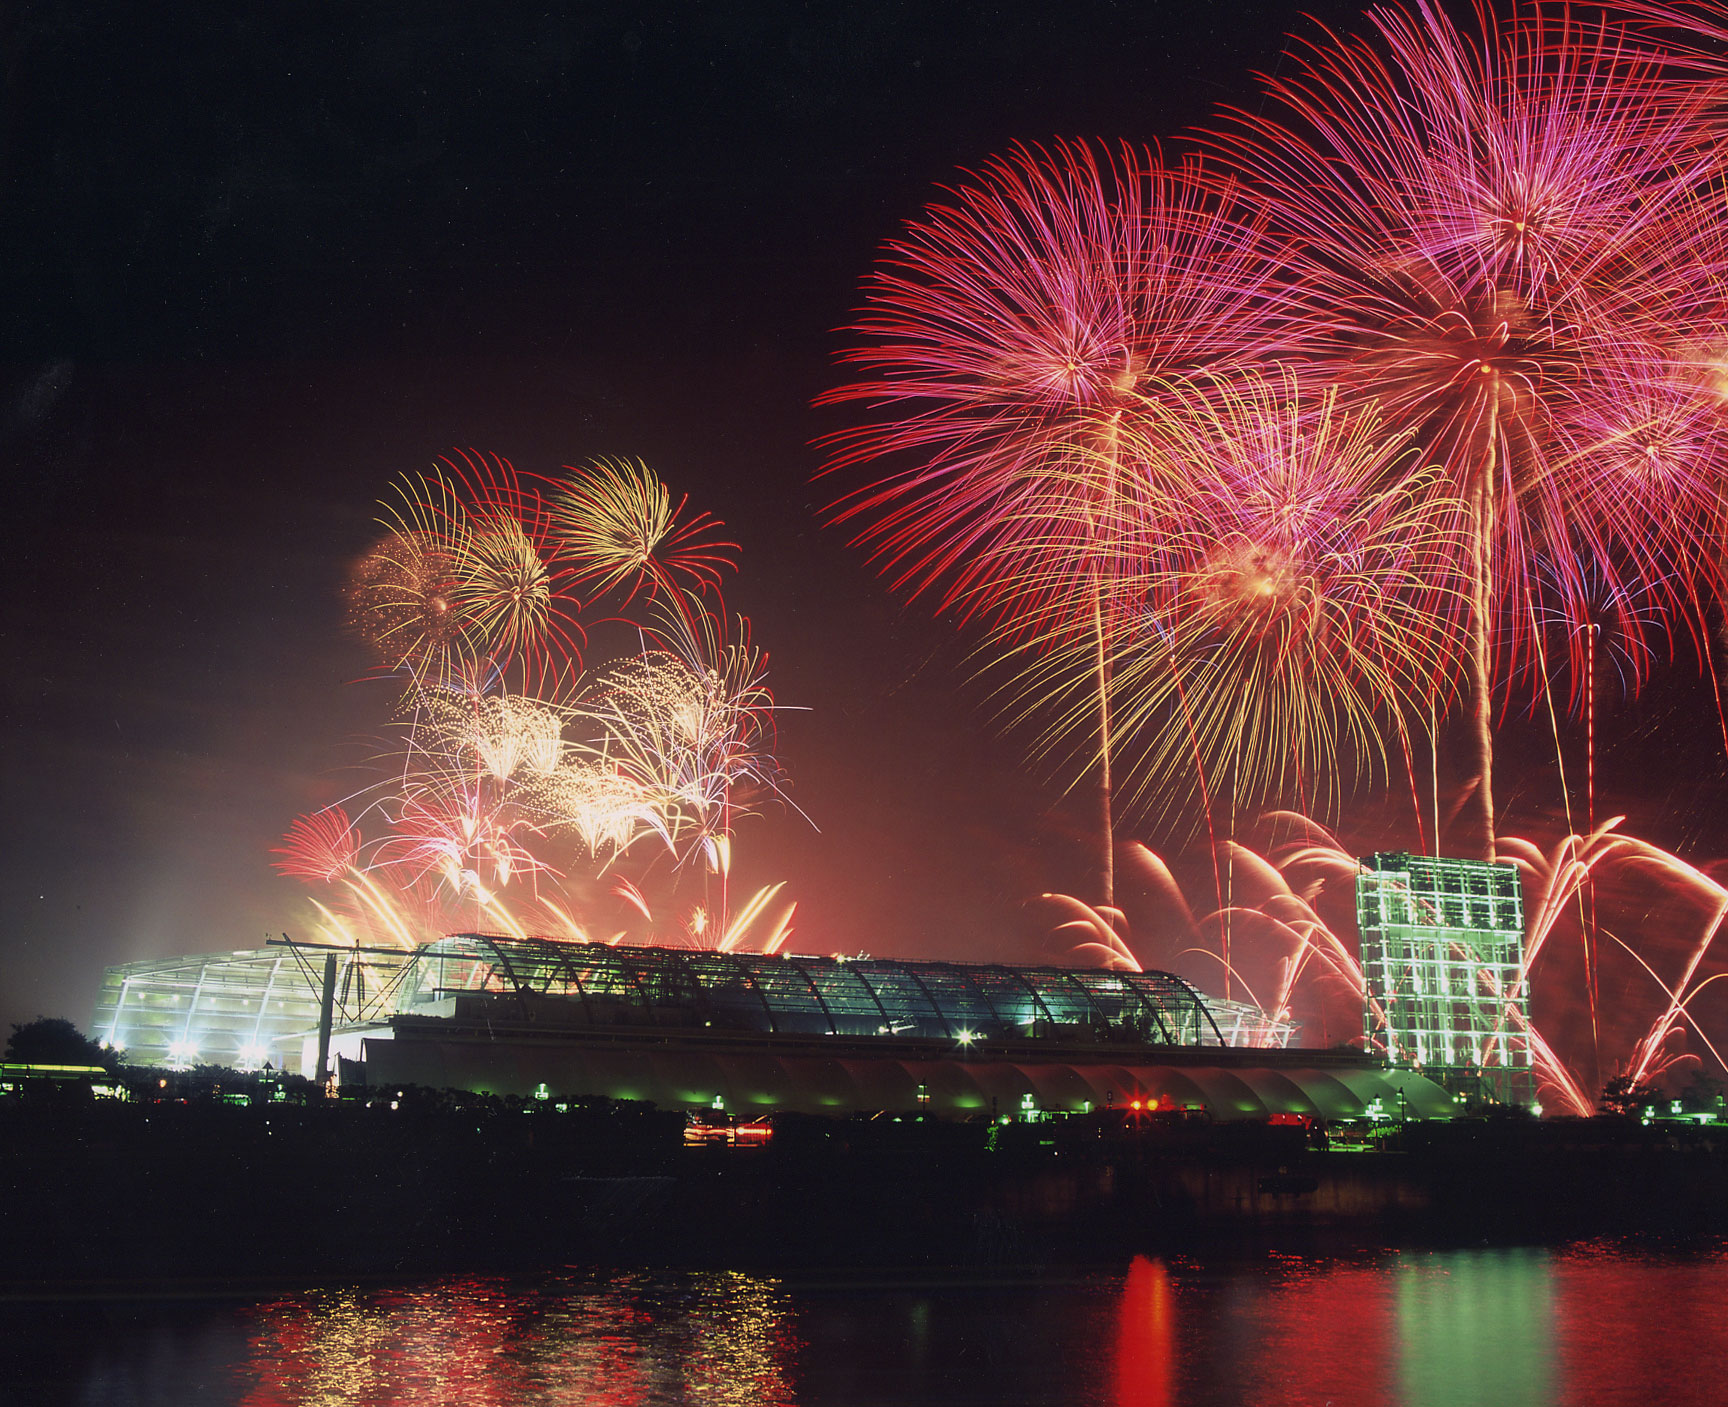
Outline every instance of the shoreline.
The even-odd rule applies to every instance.
[[[0,1108],[0,1295],[63,1287],[541,1271],[573,1266],[818,1270],[1096,1266],[1147,1255],[1440,1248],[1467,1244],[1534,1245],[1619,1236],[1691,1239],[1728,1233],[1728,1129],[1655,1125],[1609,1116],[1588,1120],[1467,1119],[1403,1126],[1375,1152],[1315,1148],[1314,1130],[1294,1126],[1090,1119],[1000,1124],[779,1116],[766,1144],[687,1146],[683,1114],[597,1101],[559,1112],[531,1106],[384,1108],[325,1101],[247,1108],[217,1103],[12,1103]]]

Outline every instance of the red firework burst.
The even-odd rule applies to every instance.
[[[332,806],[321,811],[297,817],[284,836],[282,845],[274,848],[271,853],[283,857],[271,863],[282,874],[318,883],[331,883],[345,876],[356,867],[360,838],[343,806]]]

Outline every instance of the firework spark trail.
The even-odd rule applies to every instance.
[[[568,477],[554,485],[551,495],[551,519],[562,547],[576,563],[581,578],[602,594],[623,590],[622,610],[645,588],[658,602],[671,603],[689,630],[697,627],[687,592],[718,594],[723,573],[735,567],[736,545],[715,536],[722,525],[705,512],[681,522],[688,500],[686,495],[673,505],[669,489],[643,461],[600,459],[583,470],[567,470]]]
[[[1234,196],[1211,194],[1190,163],[1166,171],[1152,152],[1126,146],[1112,156],[1066,141],[1051,149],[1019,147],[993,160],[890,245],[866,288],[870,301],[855,327],[861,343],[841,357],[866,375],[821,397],[819,404],[868,403],[876,412],[868,424],[827,437],[825,473],[886,461],[890,474],[840,500],[840,521],[863,520],[862,536],[895,586],[914,596],[939,589],[939,608],[992,615],[1002,587],[1016,587],[1027,572],[1027,541],[1052,514],[1069,526],[1070,571],[1047,576],[1039,596],[1067,623],[1098,547],[1087,529],[1087,516],[1107,508],[1108,443],[1152,381],[1228,362],[1251,346],[1253,296],[1270,270],[1250,216]],[[1047,569],[1058,565],[1057,545],[1035,535],[1030,541]],[[1021,592],[1013,601],[1016,616],[1036,607]]]
[[[402,740],[386,779],[362,792],[366,840],[344,804],[296,820],[276,852],[281,873],[338,889],[345,915],[319,903],[324,930],[346,943],[366,933],[408,947],[453,926],[478,924],[517,936],[546,932],[583,942],[612,927],[576,896],[629,854],[638,881],[654,867],[633,853],[647,839],[679,870],[697,853],[721,876],[722,898],[711,941],[779,947],[790,931],[792,905],[770,924],[764,916],[778,890],[758,896],[734,922],[725,903],[733,827],[781,792],[765,654],[750,644],[747,622],[728,639],[716,589],[735,552],[708,514],[692,516],[639,461],[603,461],[548,479],[522,475],[498,456],[457,451],[428,473],[398,482],[382,514],[389,536],[356,566],[347,592],[353,624],[387,671],[408,681],[395,721]],[[634,651],[590,674],[580,670],[590,626],[627,631]],[[653,927],[654,915],[637,881],[614,875],[612,896]],[[583,619],[578,612],[621,611],[645,596],[648,619]],[[579,582],[589,596],[580,604],[570,589]]]
[[[780,881],[757,891],[725,926],[716,946],[722,952],[736,951],[743,948],[755,925],[784,887],[787,881]],[[797,907],[795,903],[787,907],[757,940],[755,950],[769,954],[776,953],[792,931],[791,925]]]
[[[1714,90],[1708,95],[1713,105],[1713,115],[1721,119],[1723,101],[1728,98],[1728,63],[1724,60],[1723,49],[1728,43],[1728,8],[1718,0],[1614,0],[1607,8],[1611,14],[1628,18],[1638,26],[1643,36],[1686,81],[1708,80]]]
[[[891,243],[866,289],[870,302],[853,328],[862,341],[841,357],[865,376],[820,398],[819,404],[869,403],[867,424],[826,437],[826,473],[882,463],[887,475],[841,499],[835,518],[858,523],[879,568],[913,599],[930,592],[940,610],[981,619],[1013,651],[1022,639],[1053,635],[1090,651],[1087,769],[1095,772],[1099,805],[1102,899],[1111,903],[1114,876],[1111,581],[1116,551],[1108,531],[1122,483],[1123,439],[1156,379],[1225,364],[1252,345],[1254,293],[1269,273],[1265,249],[1243,204],[1219,183],[1201,180],[1192,161],[1166,170],[1155,154],[1129,146],[1101,154],[1083,143],[1062,141],[1051,148],[1017,147],[992,161]]]
[[[1358,958],[1314,909],[1310,895],[1296,893],[1282,867],[1237,842],[1229,842],[1233,869],[1240,868],[1249,887],[1258,886],[1262,892],[1257,904],[1231,906],[1208,919],[1222,932],[1234,926],[1243,931],[1238,920],[1245,920],[1250,936],[1258,926],[1290,943],[1290,950],[1279,963],[1279,985],[1270,1010],[1282,1017],[1288,1016],[1296,987],[1316,959],[1327,976],[1337,979],[1352,996],[1367,1000],[1371,1014],[1378,1020],[1385,1016],[1378,1003],[1370,997]],[[1300,863],[1314,858],[1302,851],[1285,863]],[[1357,864],[1350,860],[1350,871],[1353,877]]]
[[[1244,847],[1235,846],[1233,860],[1244,869],[1243,885],[1265,891],[1258,903],[1220,907],[1197,922],[1182,892],[1163,859],[1141,843],[1127,847],[1137,872],[1149,883],[1156,906],[1173,911],[1181,919],[1182,931],[1198,943],[1206,929],[1214,928],[1221,934],[1230,927],[1247,925],[1252,936],[1274,938],[1288,944],[1289,951],[1279,964],[1277,997],[1262,1006],[1278,1020],[1289,1018],[1291,994],[1313,963],[1359,998],[1365,994],[1365,984],[1355,955],[1311,907],[1312,893],[1299,894],[1276,865]],[[1126,917],[1120,909],[1099,909],[1067,895],[1047,894],[1042,898],[1066,918],[1054,929],[1058,933],[1088,936],[1070,950],[1109,966],[1142,970],[1141,961],[1128,943]],[[1230,960],[1227,950],[1197,946],[1185,949],[1216,962],[1252,996],[1252,986]],[[1313,866],[1321,853],[1320,846],[1297,847],[1291,866]],[[1340,851],[1326,851],[1322,864],[1333,866]],[[1355,875],[1356,861],[1345,858],[1349,875]]]
[[[1094,955],[1105,967],[1139,972],[1143,970],[1138,958],[1134,955],[1122,933],[1127,919],[1121,910],[1111,907],[1095,907],[1071,896],[1045,892],[1040,899],[1073,916],[1056,925],[1054,933],[1083,933],[1091,935],[1089,940],[1074,945],[1070,950],[1079,955]]]
[[[1567,835],[1547,857],[1527,841],[1509,839],[1508,849],[1523,872],[1539,886],[1537,902],[1527,913],[1525,956],[1511,999],[1530,987],[1532,969],[1578,893],[1601,868],[1620,867],[1648,872],[1660,882],[1678,882],[1683,891],[1702,898],[1711,908],[1711,918],[1703,927],[1679,980],[1669,987],[1644,958],[1622,940],[1613,938],[1655,981],[1669,1002],[1634,1047],[1626,1068],[1636,1083],[1660,1072],[1659,1058],[1680,1020],[1691,1020],[1687,1005],[1699,988],[1690,987],[1728,913],[1728,888],[1676,856],[1638,838],[1616,833],[1623,818],[1616,816],[1586,836]],[[1700,1033],[1713,1055],[1716,1051]]]
[[[1637,842],[1629,863],[1651,866],[1661,875],[1682,881],[1693,893],[1700,895],[1712,906],[1712,914],[1679,979],[1668,992],[1669,1004],[1641,1043],[1630,1072],[1635,1082],[1643,1078],[1658,1049],[1666,1044],[1670,1033],[1685,1014],[1690,985],[1728,915],[1728,889],[1698,869],[1675,856],[1643,842]]]
[[[1582,887],[1609,868],[1650,883],[1667,899],[1681,899],[1707,911],[1672,983],[1659,974],[1652,960],[1621,937],[1606,935],[1629,955],[1662,995],[1662,1006],[1625,1049],[1620,1068],[1638,1083],[1654,1078],[1688,1055],[1674,1049],[1682,1025],[1691,1028],[1710,1057],[1724,1065],[1721,1051],[1699,1026],[1693,1008],[1700,993],[1728,975],[1727,971],[1700,976],[1728,917],[1728,886],[1659,847],[1618,831],[1622,818],[1612,818],[1589,834],[1564,836],[1546,852],[1525,838],[1506,836],[1507,859],[1520,870],[1527,892],[1524,961],[1503,992],[1488,968],[1477,971],[1509,1032],[1528,1039],[1533,1069],[1545,1098],[1555,1108],[1585,1116],[1593,1111],[1579,1081],[1520,1007],[1534,990],[1544,990],[1536,972]],[[1269,830],[1291,834],[1263,853],[1228,841],[1242,901],[1196,918],[1164,860],[1142,844],[1126,847],[1147,884],[1154,909],[1175,915],[1162,942],[1228,967],[1219,945],[1191,946],[1204,933],[1234,928],[1239,949],[1275,952],[1274,986],[1262,1008],[1277,1020],[1291,1019],[1298,993],[1324,981],[1362,1001],[1369,997],[1352,930],[1333,928],[1315,907],[1328,886],[1354,882],[1361,865],[1326,828],[1292,812],[1273,812],[1261,817]],[[1127,917],[1119,910],[1100,911],[1067,896],[1044,895],[1059,917],[1052,932],[1072,940],[1071,952],[1106,966],[1141,970],[1144,962],[1131,940]],[[1384,1023],[1384,1012],[1369,998],[1371,1019]],[[1237,964],[1231,976],[1241,982],[1245,974]]]
[[[1110,672],[1124,773],[1116,794],[1126,805],[1179,796],[1184,779],[1228,775],[1232,806],[1249,806],[1288,789],[1299,775],[1332,790],[1341,772],[1385,770],[1382,732],[1388,721],[1421,714],[1447,689],[1462,647],[1457,512],[1434,471],[1410,467],[1399,436],[1388,436],[1371,413],[1346,415],[1330,392],[1306,397],[1288,377],[1244,378],[1230,385],[1208,382],[1168,388],[1172,410],[1149,412],[1153,425],[1131,463],[1161,460],[1181,465],[1180,474],[1150,468],[1136,477],[1157,487],[1122,499],[1111,536],[1119,545]],[[1043,721],[1042,754],[1083,757],[1091,729],[1089,651],[1052,632],[1012,684],[1018,717]],[[1169,722],[1180,712],[1192,726],[1192,737]]]
[[[1524,961],[1518,985],[1527,985],[1531,967],[1542,952],[1556,926],[1593,872],[1631,842],[1614,832],[1623,818],[1616,816],[1586,836],[1566,835],[1547,856],[1531,841],[1507,836],[1503,849],[1528,882],[1537,884],[1536,904],[1526,903]]]
[[[1288,55],[1283,74],[1266,85],[1273,115],[1239,112],[1215,146],[1262,193],[1274,233],[1288,242],[1281,311],[1293,360],[1412,431],[1446,473],[1474,528],[1471,620],[1481,828],[1486,853],[1493,853],[1491,700],[1496,656],[1516,662],[1527,647],[1537,557],[1561,566],[1606,561],[1628,581],[1698,569],[1699,516],[1716,513],[1721,467],[1707,486],[1674,457],[1649,494],[1688,509],[1639,524],[1643,537],[1616,532],[1605,481],[1577,451],[1603,438],[1578,415],[1613,401],[1615,368],[1636,368],[1647,381],[1675,374],[1669,331],[1678,308],[1720,299],[1724,270],[1696,192],[1720,163],[1702,120],[1704,97],[1668,80],[1661,57],[1636,50],[1615,27],[1524,6],[1505,24],[1479,8],[1476,37],[1421,2],[1412,10],[1373,11],[1376,40],[1324,38]],[[1642,446],[1651,415],[1628,403],[1612,443]],[[1671,592],[1685,606],[1696,600],[1683,584]]]
[[[1515,1026],[1520,1029],[1528,1042],[1539,1092],[1547,1091],[1560,1099],[1563,1112],[1579,1117],[1587,1117],[1594,1113],[1592,1102],[1579,1086],[1577,1081],[1543,1036],[1514,1008],[1511,1013]]]
[[[1616,936],[1609,934],[1610,939],[1636,963],[1669,1000],[1669,1008],[1634,1046],[1624,1071],[1631,1084],[1638,1085],[1659,1076],[1681,1062],[1699,1059],[1688,1052],[1677,1052],[1668,1048],[1669,1043],[1678,1033],[1678,1024],[1683,1018],[1721,1068],[1728,1068],[1728,1062],[1691,1015],[1689,1005],[1705,987],[1726,977],[1728,973],[1717,973],[1688,990],[1669,987],[1645,958]]]

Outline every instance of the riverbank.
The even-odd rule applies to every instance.
[[[693,1140],[685,1116],[634,1103],[447,1100],[419,1093],[388,1104],[320,1100],[245,1106],[210,1100],[0,1103],[0,1281],[18,1285],[324,1274],[364,1276],[538,1269],[574,1263],[706,1266],[1075,1263],[1133,1253],[1161,1254],[1210,1245],[1345,1240],[1363,1244],[1533,1243],[1604,1234],[1704,1235],[1728,1231],[1728,1133],[1713,1127],[1642,1125],[1630,1120],[1469,1120],[1390,1127],[1372,1146],[1336,1147],[1311,1125],[1219,1124],[1122,1111],[1044,1122],[951,1123],[904,1116],[842,1119],[782,1115],[755,1141]]]

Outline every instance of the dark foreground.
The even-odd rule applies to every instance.
[[[1408,1244],[1543,1242],[1607,1234],[1706,1235],[1728,1231],[1728,1136],[1718,1128],[1642,1126],[1628,1120],[1474,1121],[1406,1126],[1373,1152],[1325,1148],[1311,1129],[1103,1115],[1052,1123],[980,1124],[782,1117],[763,1146],[688,1145],[684,1117],[637,1105],[367,1107],[337,1102],[240,1108],[213,1102],[55,1104],[0,1103],[0,1283],[16,1286],[295,1274],[366,1276],[533,1270],[574,1263],[749,1267],[1067,1264],[1262,1242]]]

